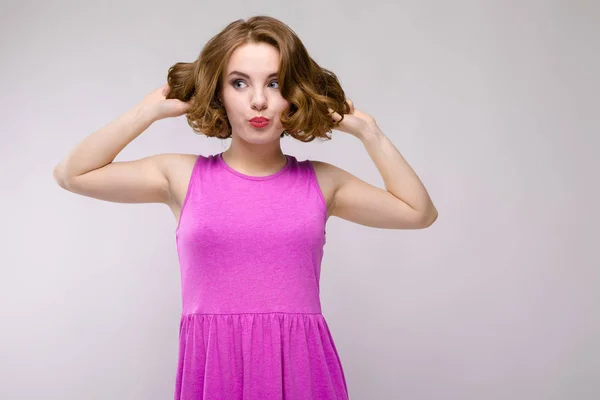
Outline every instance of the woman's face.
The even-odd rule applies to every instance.
[[[248,43],[237,48],[232,54],[224,72],[222,90],[222,98],[232,130],[232,135],[236,135],[247,142],[256,143],[265,143],[279,139],[283,129],[279,116],[281,112],[289,106],[289,102],[281,96],[277,76],[280,60],[279,51],[274,47],[265,43]],[[268,123],[253,122],[252,118],[263,117],[268,119]]]

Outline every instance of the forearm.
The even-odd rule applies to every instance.
[[[437,215],[437,211],[434,206],[427,191],[415,172],[403,157],[394,145],[379,128],[374,128],[369,132],[361,136],[360,139],[383,178],[386,189],[396,197],[407,204],[415,210],[432,216]]]
[[[127,111],[100,129],[88,136],[74,147],[67,157],[58,164],[54,171],[55,178],[59,180],[65,180],[102,167],[110,163],[115,159],[119,152],[150,126],[154,120],[146,108],[140,103]]]

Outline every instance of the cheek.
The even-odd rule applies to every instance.
[[[225,109],[227,113],[230,120],[235,120],[241,117],[243,118],[243,114],[244,106],[240,100],[236,98],[229,97],[224,103]]]
[[[275,106],[276,112],[278,118],[282,111],[286,109],[290,106],[290,102],[282,98],[279,98]]]

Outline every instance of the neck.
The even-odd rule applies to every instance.
[[[230,146],[223,154],[223,158],[226,163],[233,168],[245,174],[258,176],[276,173],[284,167],[287,161],[285,155],[281,149],[279,141],[267,144],[259,144],[241,143],[233,140]]]

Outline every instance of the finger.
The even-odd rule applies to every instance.
[[[340,114],[334,111],[330,108],[328,108],[329,112],[330,113],[332,117],[332,121],[337,122],[341,120],[342,118]]]
[[[169,86],[168,81],[161,86],[161,93],[162,95],[166,95],[170,89]]]
[[[355,109],[355,106],[352,100],[348,99],[347,100],[347,104],[349,105],[350,109],[350,113],[354,113]]]

